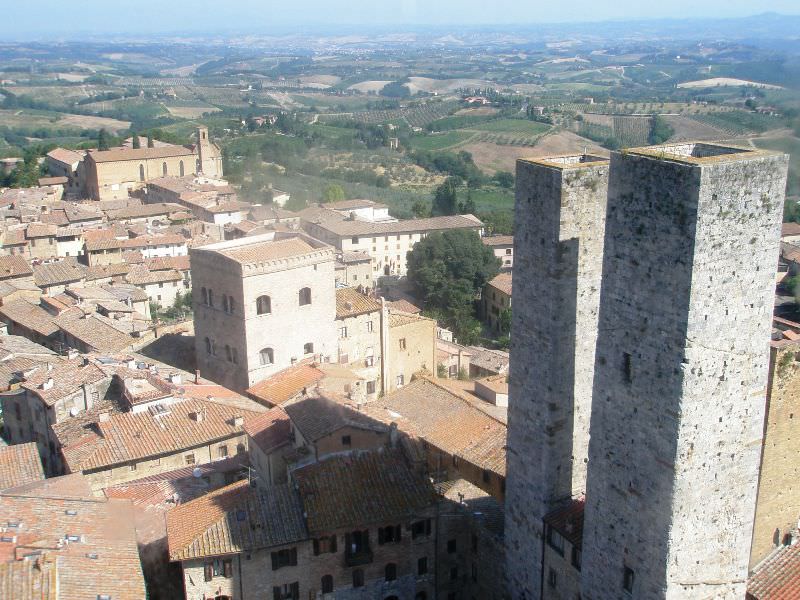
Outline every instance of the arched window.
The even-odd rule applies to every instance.
[[[208,292],[206,288],[202,286],[201,290],[202,302],[204,305],[208,305]]]
[[[299,305],[302,306],[311,304],[311,288],[305,287],[300,290],[298,295],[299,301]]]
[[[333,577],[330,575],[326,575],[321,578],[321,592],[324,594],[333,592]]]
[[[145,172],[144,165],[140,163],[139,168],[139,177],[140,181],[145,181]]]
[[[184,161],[183,163],[182,159],[179,164],[179,171],[180,177],[184,177],[185,173]]]
[[[223,295],[222,299],[224,312],[229,312],[229,308],[228,297],[227,295]]]
[[[208,306],[212,307],[214,306],[213,295],[213,290],[209,289],[208,292]]]
[[[260,357],[260,361],[261,365],[270,365],[274,363],[274,350],[271,348],[264,348],[259,352]]]
[[[257,315],[267,314],[271,314],[271,299],[268,295],[263,295],[258,297],[256,302],[257,306]]]
[[[364,574],[363,570],[359,569],[355,569],[353,572],[353,587],[355,588],[364,587]]]
[[[313,343],[308,343],[304,344],[304,354],[313,354],[314,352],[314,347]]]
[[[397,567],[395,563],[388,563],[385,568],[385,581],[395,581],[397,578]]]
[[[211,340],[207,337],[205,337],[204,341],[205,343],[206,353],[210,355],[211,353],[212,355],[212,344]]]
[[[168,167],[166,162],[163,162],[162,165],[162,172],[163,176],[167,176],[168,174]]]
[[[226,344],[225,347],[226,359],[228,362],[232,362],[232,353],[230,345]]]

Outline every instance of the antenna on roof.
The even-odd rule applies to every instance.
[[[199,479],[202,475],[202,471],[199,467],[195,467],[192,472],[192,474],[194,478]]]

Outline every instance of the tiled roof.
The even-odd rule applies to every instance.
[[[34,282],[41,287],[47,287],[76,282],[85,278],[87,269],[86,267],[72,260],[63,260],[59,262],[39,265],[34,268]]]
[[[104,239],[85,242],[86,250],[92,252],[101,250],[116,249],[132,249],[174,245],[185,245],[187,240],[182,236],[177,234],[157,235],[150,236],[145,235],[129,239],[121,240],[115,238],[111,239]]]
[[[246,420],[244,426],[245,432],[264,453],[268,453],[274,449],[290,442],[291,422],[284,409],[279,406],[266,412]]]
[[[433,217],[422,219],[414,219],[391,222],[376,222],[346,219],[343,215],[335,211],[325,209],[307,210],[301,213],[304,222],[316,224],[333,233],[340,236],[379,235],[437,231],[452,229],[479,229],[484,225],[480,220],[471,215],[460,215]]]
[[[62,330],[95,351],[102,352],[116,352],[124,350],[134,343],[134,339],[112,327],[93,315],[88,315],[82,318],[75,318],[74,314],[63,313],[53,321]]]
[[[6,302],[0,307],[0,317],[7,321],[18,324],[26,329],[47,337],[60,331],[53,321],[53,317],[46,311],[37,304],[35,304],[25,299],[19,299]]]
[[[501,374],[507,372],[509,364],[509,353],[505,351],[490,349],[478,346],[466,346],[467,349],[471,354],[470,364],[475,366],[497,374]]]
[[[756,567],[748,582],[747,591],[747,600],[795,600],[800,597],[800,544],[780,547]]]
[[[181,273],[175,270],[166,270],[152,271],[143,265],[133,265],[125,277],[125,281],[130,284],[135,285],[145,285],[168,282],[179,281],[183,280]]]
[[[496,537],[502,538],[504,534],[504,508],[502,503],[485,491],[464,479],[458,479],[435,484],[436,489],[441,495],[463,507],[470,515],[473,521],[478,523]]]
[[[365,199],[355,199],[351,200],[345,200],[327,203],[321,205],[325,208],[338,211],[347,210],[353,210],[361,208],[387,208],[387,205],[377,203],[373,201]]]
[[[424,321],[432,322],[433,320],[418,314],[407,313],[394,311],[390,311],[389,316],[389,327],[401,327],[407,325]]]
[[[782,224],[781,237],[794,236],[800,236],[800,223],[791,222]]]
[[[190,257],[186,254],[185,256],[163,257],[157,257],[144,260],[144,263],[150,271],[174,270],[181,271],[186,271],[190,270]]]
[[[7,562],[0,562],[0,597],[15,600],[59,600],[58,585],[57,563],[55,559],[48,556],[35,556],[21,560],[11,560]]]
[[[423,310],[409,301],[404,299],[399,300],[387,302],[388,307],[393,311],[402,312],[412,314],[419,314]]]
[[[88,156],[97,163],[134,160],[142,160],[182,156],[194,156],[195,152],[191,149],[183,146],[173,145],[161,147],[132,149],[134,148],[117,148],[104,151],[89,151]]]
[[[338,256],[338,260],[345,264],[371,261],[371,255],[366,251],[346,251],[348,252],[343,252]]]
[[[497,246],[513,246],[513,236],[507,235],[499,235],[493,236],[483,237],[481,241],[484,245],[492,247]]]
[[[312,365],[304,363],[287,368],[264,380],[254,385],[247,390],[248,395],[258,401],[271,406],[281,405],[298,395],[305,389],[310,388],[324,377],[324,373]]]
[[[573,499],[566,505],[551,512],[544,517],[544,521],[557,531],[574,546],[581,548],[584,519],[585,499]]]
[[[115,263],[113,264],[92,266],[87,269],[86,276],[86,281],[94,281],[113,278],[126,275],[130,269],[130,265],[123,263]]]
[[[309,243],[299,237],[287,238],[289,239],[264,241],[249,243],[253,238],[243,238],[241,245],[219,250],[219,253],[241,264],[247,264],[275,260],[304,255],[316,251]]]
[[[45,478],[36,442],[0,447],[0,490],[11,488],[37,481]]]
[[[181,212],[186,209],[180,205],[171,203],[156,203],[158,204],[137,205],[111,209],[106,210],[106,214],[109,220],[115,221],[119,220],[160,216],[165,216],[177,212]]]
[[[432,445],[448,453],[459,457],[480,467],[505,477],[506,463],[506,426],[478,409],[458,395],[428,379],[424,378],[412,382],[372,404],[367,406],[367,413],[387,423],[396,422],[401,430],[420,437]]]
[[[379,301],[364,294],[353,288],[348,287],[336,289],[336,319],[342,319],[356,316],[381,310],[381,305]]]
[[[785,242],[781,242],[780,247],[780,251],[781,257],[785,260],[797,263],[800,263],[800,246],[791,243]]]
[[[133,302],[142,301],[147,301],[148,299],[147,293],[137,287],[130,284],[116,283],[102,283],[101,287],[115,296],[118,300],[122,301],[129,300]]]
[[[46,405],[53,406],[57,401],[78,391],[82,385],[97,383],[106,377],[102,370],[93,364],[83,365],[80,360],[69,360],[63,359],[59,361],[52,361],[49,368],[40,368],[32,373],[21,383],[21,387],[41,398]],[[54,382],[51,388],[45,390],[45,384],[50,378]]]
[[[0,256],[0,279],[12,278],[29,276],[33,274],[33,270],[26,260],[20,255],[10,255],[8,256]]]
[[[400,450],[385,450],[333,456],[322,461],[292,471],[292,478],[296,481],[306,514],[309,533],[313,536],[332,533],[347,528],[384,524],[408,520],[435,504],[435,493],[428,479],[422,473],[411,470]]]
[[[250,418],[257,413],[215,402],[193,399],[180,401],[168,406],[166,414],[155,416],[149,412],[111,414],[107,421],[96,423],[84,429],[83,435],[80,439],[65,441],[62,451],[71,472],[109,468],[113,465],[141,460],[148,457],[172,454],[217,441],[222,441],[243,432],[242,425],[235,425],[235,417]],[[53,426],[57,436],[61,437],[62,423]],[[199,421],[190,416],[200,412],[203,416]]]
[[[278,485],[256,490],[246,481],[240,481],[172,509],[166,515],[169,556],[171,561],[175,561],[237,553],[243,551],[284,545],[299,541],[308,537],[303,517],[303,509],[296,492],[290,485]]]
[[[15,542],[2,544],[0,562],[12,561],[16,553],[23,554],[32,547],[44,550],[43,556],[56,559],[58,598],[68,599],[109,597],[115,600],[140,600],[146,596],[144,580],[136,541],[131,504],[127,501],[36,496],[34,489],[22,493],[16,490],[0,493],[0,512],[6,520],[20,521],[21,525]],[[25,588],[14,590],[3,598],[20,598]],[[20,579],[8,576],[7,570],[2,576],[4,581]],[[67,541],[69,536],[79,536],[79,541]]]
[[[56,225],[43,223],[32,223],[27,226],[26,233],[27,238],[54,237],[58,231],[58,227]]]
[[[512,296],[512,273],[500,273],[487,283],[487,285],[495,288],[508,296]]]
[[[83,155],[77,152],[67,149],[61,148],[56,148],[48,153],[47,156],[65,164],[71,165],[82,160],[83,159]]]
[[[66,185],[69,181],[68,177],[63,176],[56,176],[52,177],[45,177],[39,178],[37,182],[39,186],[62,185]]]
[[[3,246],[21,245],[27,243],[25,237],[25,229],[21,228],[16,229],[10,229],[3,232]]]
[[[385,424],[326,397],[308,397],[287,404],[283,407],[294,425],[308,442],[314,443],[321,438],[331,434],[344,427],[350,427],[380,432],[388,432],[388,428]]]

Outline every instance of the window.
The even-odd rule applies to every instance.
[[[214,306],[213,297],[213,290],[209,289],[208,292],[208,306],[212,307]]]
[[[233,362],[232,353],[232,351],[230,346],[226,344],[225,347],[226,356],[226,360],[229,362]]]
[[[379,545],[391,543],[397,543],[401,541],[401,528],[399,524],[394,526],[389,526],[378,528],[378,541]]]
[[[129,470],[132,471],[136,471],[137,469],[137,464],[134,463],[129,465]]]
[[[223,311],[227,313],[229,312],[229,308],[228,297],[227,295],[223,295],[222,299],[223,305]]]
[[[193,453],[185,455],[185,462],[187,465],[191,465],[195,464],[195,457]]]
[[[472,563],[471,568],[471,578],[473,582],[477,583],[478,579],[478,574],[477,565],[474,563]]]
[[[431,520],[429,519],[413,522],[411,526],[412,539],[416,539],[422,536],[427,536],[431,534]]]
[[[552,568],[550,568],[548,572],[548,583],[550,587],[555,588],[557,587],[557,572]]]
[[[163,162],[162,165],[162,172],[163,176],[167,176],[168,174],[168,167],[166,162]]]
[[[144,166],[145,165],[141,164],[139,166],[139,177],[140,181],[145,181],[145,173]]]
[[[575,546],[572,546],[571,561],[572,566],[576,568],[579,572],[581,570],[582,550]]]
[[[505,252],[506,255],[511,255],[512,253],[512,249],[506,249]]]
[[[330,575],[324,575],[321,580],[321,592],[324,594],[333,592],[333,577]]]
[[[623,353],[623,375],[625,383],[632,383],[632,365],[631,363],[632,357],[630,353]]]
[[[159,284],[159,288],[163,289],[164,285],[163,282],[160,282]]]
[[[185,175],[185,168],[184,163],[185,162],[181,161],[179,163],[179,171],[180,177],[184,177]]]
[[[337,536],[335,535],[318,538],[313,540],[313,550],[315,556],[326,553],[337,553]]]
[[[204,340],[206,352],[208,355],[212,354],[212,343],[210,339],[211,338],[205,337]]]
[[[455,566],[450,568],[450,580],[457,580],[458,578],[458,567]]]
[[[313,354],[314,352],[314,347],[313,343],[308,343],[304,344],[304,354]]]
[[[305,287],[299,291],[298,296],[299,305],[302,306],[311,304],[311,288]]]
[[[564,539],[561,534],[556,531],[549,525],[547,528],[547,543],[557,552],[562,556],[564,555]]]
[[[347,334],[347,327],[343,327],[339,329],[339,337],[343,339],[348,337]]]
[[[490,471],[489,471],[485,469],[483,471],[482,478],[483,482],[487,484],[490,483],[491,477]]]
[[[299,600],[299,582],[295,582],[290,584],[285,584],[282,586],[273,586],[273,600]]]
[[[260,359],[260,363],[262,366],[274,364],[274,350],[271,348],[265,348],[260,351],[259,355]]]
[[[478,549],[478,539],[477,535],[473,533],[471,537],[471,551],[472,553],[476,553]]]
[[[420,557],[417,562],[417,569],[418,575],[424,575],[428,573],[427,557]]]
[[[296,548],[292,548],[271,552],[272,570],[274,571],[284,567],[297,565],[297,552]]]
[[[399,346],[400,350],[405,350],[406,348],[406,340],[405,338],[401,338],[399,341]]]
[[[201,290],[202,300],[202,304],[204,305],[208,305],[208,292],[206,288],[202,286]]]
[[[351,436],[349,435],[344,435],[346,436],[342,436],[341,441],[343,446],[350,447],[352,443],[351,440]]]
[[[369,333],[373,332],[373,321],[370,321],[366,323],[366,328]]]
[[[222,445],[218,447],[218,457],[220,458],[224,458],[228,456],[228,450],[227,445]]]
[[[351,240],[351,243],[354,244],[358,244],[359,242],[359,237],[357,236],[353,236]]]
[[[376,381],[372,380],[374,381],[368,381],[367,384],[367,394],[374,394],[376,391]]]
[[[403,386],[404,384],[404,375],[401,374],[396,377],[396,384],[398,388]]]
[[[353,572],[353,587],[355,588],[364,587],[364,574],[363,570],[359,569],[355,569]]]
[[[257,315],[270,314],[271,312],[271,299],[268,295],[263,295],[258,297],[256,301]]]
[[[397,566],[393,563],[388,563],[385,568],[385,579],[387,582],[391,581],[395,581],[397,578]]]
[[[456,539],[449,539],[447,543],[447,551],[450,555],[451,554],[455,553],[457,548],[457,543]]]
[[[628,567],[624,567],[623,580],[623,590],[631,595],[633,591],[634,579],[634,571]]]

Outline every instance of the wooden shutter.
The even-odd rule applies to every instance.
[[[299,600],[299,583],[297,582],[293,582],[290,587],[291,595],[292,600]]]
[[[330,552],[332,553],[336,553],[337,551],[337,535],[333,535],[331,536],[330,537]]]
[[[213,564],[211,563],[205,563],[204,568],[204,578],[206,582],[212,580],[213,576]]]

